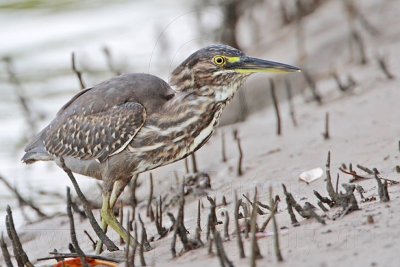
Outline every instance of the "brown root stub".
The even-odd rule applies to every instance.
[[[285,199],[287,204],[288,212],[290,216],[292,225],[298,226],[299,224],[295,215],[293,211],[293,207],[292,205],[293,201],[293,197],[290,192],[289,194],[288,192],[285,185],[283,184],[282,183],[283,190],[286,198]]]
[[[245,258],[245,255],[243,245],[240,228],[239,223],[239,208],[241,203],[241,199],[238,200],[237,197],[237,193],[235,190],[235,208],[234,213],[235,227],[235,231],[237,238],[237,242],[239,250],[239,254],[240,258]]]
[[[276,116],[276,124],[277,122],[276,131],[276,132],[279,137],[282,133],[282,128],[281,117],[279,107],[279,103],[276,96],[275,89],[275,84],[272,78],[269,80],[270,86],[270,91],[271,97],[273,101],[273,104]]]
[[[282,262],[283,260],[283,259],[280,247],[279,238],[279,234],[277,222],[276,217],[276,210],[272,208],[271,215],[273,223],[274,237],[274,242],[275,254],[278,262]],[[274,201],[272,195],[272,189],[271,185],[269,189],[270,201],[270,205],[274,207],[277,202],[276,200],[274,204]]]
[[[256,236],[257,228],[257,203],[256,205],[257,199],[257,190],[255,189],[254,197],[252,207],[251,217],[250,221],[251,243],[251,251],[250,262],[250,266],[255,267],[256,265],[256,260],[262,258]]]
[[[292,208],[294,208],[302,217],[307,219],[314,218],[319,222],[322,224],[325,224],[325,220],[315,212],[315,207],[309,203],[307,201],[304,206],[304,207],[297,203],[292,194],[288,192],[285,185],[283,185],[284,193],[286,197],[286,201],[288,206],[288,209],[292,222],[293,225],[297,226],[298,222],[295,216]]]
[[[380,178],[379,179],[378,173],[379,172],[375,171],[375,178],[377,182],[378,186],[378,193],[379,197],[382,202],[386,202],[390,201],[390,199],[388,191],[388,183],[386,179],[383,184]]]
[[[12,243],[13,250],[15,259],[16,259],[18,266],[33,267],[35,266],[30,262],[30,261],[26,253],[23,248],[20,240],[15,228],[12,212],[10,206],[7,206],[6,225],[6,227],[7,233]]]

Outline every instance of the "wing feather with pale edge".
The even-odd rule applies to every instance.
[[[64,118],[64,121],[58,124],[56,128],[50,128],[44,140],[44,144],[47,151],[51,154],[57,157],[72,157],[84,160],[96,159],[101,162],[105,161],[109,156],[121,152],[132,140],[143,125],[146,119],[146,110],[141,104],[134,102],[128,102],[123,104],[110,108],[98,113],[85,115],[83,114],[75,114]]]

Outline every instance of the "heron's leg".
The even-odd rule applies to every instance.
[[[117,232],[120,237],[126,241],[124,242],[128,242],[128,237],[129,233],[128,231],[124,229],[120,222],[118,222],[116,218],[110,205],[110,198],[110,194],[105,197],[109,200],[102,203],[104,204],[101,211],[102,218],[106,223],[107,224]],[[130,245],[134,245],[136,241],[131,235],[130,240]]]
[[[104,183],[103,186],[103,201],[101,213],[102,228],[105,233],[107,232],[108,224],[109,224],[105,217],[104,216],[106,210],[110,210],[111,213],[114,218],[113,209],[117,200],[123,191],[125,187],[129,181],[129,179],[125,180],[120,179],[115,182],[111,187],[109,183]],[[103,243],[100,239],[96,246],[96,254],[100,254],[102,249]]]
[[[104,217],[103,216],[103,209],[107,209],[110,205],[110,196],[113,189],[114,183],[113,181],[112,183],[112,179],[103,179],[102,201],[101,218],[101,227],[105,234],[107,232],[108,224]],[[103,246],[103,241],[99,240],[96,245],[96,249],[95,250],[96,254],[100,254],[102,250]]]
[[[110,205],[111,209],[113,209],[118,199],[124,190],[124,189],[128,183],[129,183],[130,179],[119,179],[121,180],[117,180],[114,184],[110,199]]]

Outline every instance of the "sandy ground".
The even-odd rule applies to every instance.
[[[222,128],[226,135],[228,162],[221,163],[221,129],[197,154],[199,169],[211,175],[212,189],[207,193],[220,203],[224,194],[229,202],[227,208],[231,216],[230,233],[234,232],[232,206],[234,191],[251,195],[257,185],[260,201],[267,203],[269,186],[284,199],[281,184],[285,184],[296,199],[302,203],[309,201],[316,206],[317,200],[313,194],[314,189],[326,195],[324,176],[308,185],[298,180],[298,176],[301,172],[317,167],[324,168],[328,150],[332,153],[332,177],[336,176],[342,163],[378,168],[384,177],[400,181],[400,176],[395,169],[399,162],[400,109],[398,102],[400,95],[398,79],[387,80],[377,66],[374,57],[379,51],[388,55],[391,72],[398,76],[400,68],[398,47],[400,39],[395,25],[399,20],[396,14],[400,7],[397,1],[363,1],[363,10],[381,32],[379,37],[366,37],[368,55],[372,61],[364,67],[348,60],[348,52],[339,53],[326,42],[327,36],[336,39],[338,34],[343,39],[336,45],[346,47],[346,22],[333,19],[342,12],[340,1],[331,1],[306,20],[309,38],[310,49],[324,54],[318,62],[318,54],[310,54],[310,59],[322,76],[318,83],[318,87],[323,97],[323,105],[305,101],[309,95],[308,90],[294,99],[299,127],[292,126],[289,116],[287,104],[282,104],[283,136],[276,136],[274,111],[270,109],[262,110],[242,123]],[[372,179],[356,183],[365,188],[365,197],[376,196],[376,201],[361,203],[357,194],[361,209],[336,220],[329,220],[335,210],[329,212],[325,226],[312,219],[307,220],[297,216],[301,226],[292,227],[284,201],[280,203],[277,218],[280,229],[281,246],[284,262],[277,264],[274,253],[271,224],[266,228],[266,236],[258,240],[263,259],[257,261],[257,266],[398,266],[400,261],[399,249],[400,241],[400,185],[389,186],[391,201],[385,204],[379,201],[376,181]],[[60,216],[52,219],[22,227],[19,231],[25,249],[32,260],[44,256],[55,248],[61,251],[68,251],[69,229],[67,216]],[[220,266],[217,257],[207,255],[207,247],[185,253],[173,260],[169,251],[172,234],[163,239],[152,243],[153,250],[144,255],[149,266]],[[350,72],[358,83],[357,87],[346,93],[339,92],[333,80],[324,75],[324,66],[340,60],[344,62],[338,70],[340,77],[346,77]],[[173,171],[177,170],[179,174],[183,173],[183,162],[177,163],[154,171],[155,181],[155,195],[165,194],[175,182]],[[225,251],[235,266],[249,266],[250,240],[244,240],[247,259],[239,259],[235,236],[231,234],[231,240],[224,242]],[[237,150],[231,134],[233,129],[238,129],[242,142],[244,157],[244,176],[236,176]],[[193,237],[195,228],[196,198],[187,198],[185,209],[185,224]],[[87,221],[81,221],[76,217],[78,238],[83,249],[89,254],[92,250],[83,230],[91,231]],[[148,192],[148,179],[146,174],[141,176],[142,185],[139,189],[138,196],[140,200],[145,200]],[[324,130],[324,118],[327,111],[330,115],[330,140],[324,140],[321,134]],[[205,207],[201,212],[204,241],[206,220],[209,211],[207,199],[201,197]],[[155,226],[145,218],[148,235],[156,234]],[[250,81],[250,85],[262,80],[266,84],[268,79],[260,75]],[[273,49],[270,53],[284,54],[285,47]],[[348,182],[350,177],[340,173],[340,183]],[[262,223],[268,215],[258,216],[258,222]],[[328,28],[333,30],[319,34],[320,30]],[[145,210],[142,204],[139,212],[144,216]],[[369,215],[374,219],[373,223],[366,222]],[[110,236],[117,241],[115,233],[111,232]],[[164,215],[164,221],[169,224],[168,218]],[[171,211],[176,215],[176,207]],[[325,63],[324,58],[332,59]]]

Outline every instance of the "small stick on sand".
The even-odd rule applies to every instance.
[[[266,213],[262,211],[259,207],[259,203],[255,203],[257,204],[256,207],[257,212],[259,215],[263,215]],[[253,205],[253,202],[244,194],[241,195],[248,201],[251,206]],[[269,210],[269,205],[268,208]]]
[[[132,253],[132,256],[131,261],[133,266],[135,266],[135,258],[138,245],[138,242],[135,242],[134,245]],[[138,240],[138,235],[137,224],[135,221],[134,226],[134,236],[135,240]]]
[[[229,215],[228,211],[225,211],[224,214],[225,214],[224,227],[224,237],[226,241],[230,240],[229,233]]]
[[[216,228],[217,223],[216,210],[216,206],[215,202],[211,197],[207,196],[207,199],[210,203],[210,211],[207,230],[207,240],[209,240],[211,236],[210,234],[214,232]]]
[[[338,197],[334,189],[332,184],[332,180],[330,170],[330,151],[328,151],[328,154],[326,164],[326,173],[327,187],[327,191],[330,197],[333,201],[337,203],[337,199]]]
[[[125,265],[127,267],[132,267],[133,265],[130,260],[130,234],[129,234],[125,249],[125,260],[126,258]],[[127,228],[129,233],[130,226],[130,214],[128,209],[128,211],[126,223],[126,230]],[[122,223],[122,219],[120,222]]]
[[[135,219],[136,209],[137,206],[136,191],[138,185],[137,181],[138,182],[139,175],[137,174],[136,174],[131,181],[129,185],[131,190],[130,200],[130,204],[132,209],[132,223]]]
[[[378,64],[383,73],[385,74],[386,78],[390,80],[395,78],[395,77],[390,71],[386,62],[386,59],[382,56],[378,56],[377,58]]]
[[[242,238],[241,235],[240,227],[239,222],[239,209],[241,201],[241,198],[239,201],[237,198],[237,193],[235,190],[235,208],[234,213],[235,227],[235,231],[237,238],[237,243],[238,245],[240,258],[245,258],[245,256]]]
[[[345,92],[349,89],[348,86],[347,86],[343,83],[342,82],[339,77],[339,76],[335,70],[333,73],[332,71],[332,76],[334,79],[338,87],[338,88],[341,92]]]
[[[13,266],[10,255],[8,250],[7,245],[4,240],[3,232],[1,233],[0,244],[2,252],[3,258],[7,267],[13,267]]]
[[[285,198],[286,200],[288,212],[290,216],[292,225],[297,226],[299,225],[299,222],[298,222],[293,210],[293,208],[290,196],[292,194],[288,193],[288,192],[285,185],[283,184],[282,183],[283,190],[286,198]]]
[[[251,242],[251,248],[250,265],[251,267],[255,267],[256,265],[256,259],[258,259],[262,258],[257,241],[256,235],[257,229],[257,212],[256,208],[257,194],[257,190],[255,189],[253,205],[252,206],[252,210],[250,222]]]
[[[322,98],[318,92],[315,81],[312,77],[308,72],[309,71],[303,70],[303,74],[308,85],[310,89],[314,99],[318,104],[322,104]]]
[[[318,201],[318,206],[320,207],[322,211],[327,212],[328,212],[328,210],[321,201]]]
[[[277,214],[276,213],[275,209],[272,209],[271,214],[272,219],[273,223],[274,235],[274,245],[276,257],[278,262],[282,262],[283,260],[283,259],[280,248],[279,240],[279,236],[278,227],[275,214]],[[272,188],[271,186],[269,187],[270,203],[271,207],[274,206],[274,201],[272,195]]]
[[[352,39],[358,48],[359,49],[360,61],[359,63],[363,65],[367,64],[368,62],[367,56],[366,56],[364,40],[362,38],[360,34],[357,30],[353,29],[351,33],[351,35]]]
[[[89,267],[88,263],[86,261],[86,257],[84,253],[80,247],[76,236],[74,220],[72,212],[71,204],[71,200],[70,189],[68,186],[66,190],[67,194],[67,214],[69,219],[70,229],[70,235],[73,246],[75,251],[79,256],[81,260],[81,262],[85,267]]]
[[[378,193],[379,197],[382,202],[386,202],[390,201],[390,199],[388,191],[388,184],[386,179],[383,184],[381,180],[378,176],[378,172],[376,170],[375,172],[375,178],[377,182],[378,186]]]
[[[227,161],[226,150],[225,135],[225,134],[224,130],[221,130],[221,146],[222,158],[222,162],[226,162]]]
[[[12,243],[12,246],[15,260],[16,260],[18,266],[24,266],[24,265],[18,242],[17,241],[18,235],[12,231],[11,223],[9,221],[9,217],[10,216],[6,215],[6,229],[9,237]],[[16,238],[13,237],[16,236]]]
[[[147,236],[147,232],[143,221],[139,212],[138,215],[139,222],[141,226],[142,230],[142,234],[141,238],[142,242],[140,243],[143,243],[143,239],[145,244],[144,245],[146,248],[147,251],[149,247],[150,249],[151,247],[148,240]]]
[[[374,172],[370,169],[359,164],[357,164],[356,167],[369,174],[374,174]]]
[[[152,173],[150,171],[150,190],[148,200],[146,211],[146,215],[148,218],[149,216],[151,221],[154,221],[154,213],[152,211],[151,202],[152,204],[154,188],[153,177]]]
[[[120,200],[119,216],[119,220],[121,224],[122,226],[123,224],[124,215],[123,206],[123,202],[121,201]],[[120,245],[124,245],[125,243],[122,237],[120,237]],[[129,227],[128,226],[127,231],[129,231]]]
[[[286,89],[287,99],[289,106],[289,110],[291,119],[294,126],[297,127],[297,120],[296,118],[294,104],[292,98],[292,87],[290,81],[287,79],[285,79],[285,83]]]
[[[270,92],[273,102],[273,104],[276,116],[276,132],[279,137],[282,133],[281,118],[280,114],[279,105],[276,95],[275,90],[275,84],[272,78],[269,80],[270,86]]]
[[[259,231],[260,232],[264,232],[268,224],[272,218],[272,215],[276,213],[277,211],[279,201],[277,200],[275,200],[273,205],[274,205],[272,210],[271,213],[266,220],[262,225]]]
[[[84,230],[84,234],[88,237],[92,244],[93,249],[97,248],[96,247],[96,243],[97,244],[90,235],[87,231],[88,230]]]
[[[140,256],[140,260],[141,266],[147,266],[145,261],[144,254],[144,243],[147,242],[147,236],[145,228],[143,224],[142,225],[142,231],[140,247],[139,252]],[[139,215],[139,220],[140,218],[140,213]]]
[[[184,157],[185,170],[187,174],[190,172],[189,170],[188,157],[186,157],[185,159]]]
[[[201,228],[201,221],[200,204],[200,200],[198,200],[197,211],[197,222],[195,235],[195,239],[199,241],[201,241],[201,239],[200,232],[202,231]]]
[[[192,166],[193,173],[197,173],[198,171],[197,164],[196,155],[195,157],[195,152],[194,152],[191,154]]]
[[[237,142],[237,145],[239,153],[239,158],[237,166],[237,174],[238,176],[242,176],[243,175],[242,166],[243,157],[243,153],[242,149],[239,135],[237,130],[236,128],[233,132],[234,140],[238,141]]]
[[[325,132],[322,134],[325,140],[326,140],[330,139],[329,124],[329,112],[326,112],[325,117]]]
[[[337,195],[339,192],[338,193],[339,187],[339,183],[340,177],[338,172],[337,176],[336,183],[335,191]]]
[[[75,54],[73,51],[71,54],[71,61],[72,69],[75,74],[77,77],[80,84],[80,87],[82,91],[85,87],[86,87],[82,77],[82,75],[81,71],[78,70],[76,66],[75,55]]]
[[[224,266],[232,267],[234,266],[227,256],[224,249],[221,237],[218,231],[215,231],[213,234],[217,252],[218,258],[220,259],[220,263],[221,267],[226,267]]]

